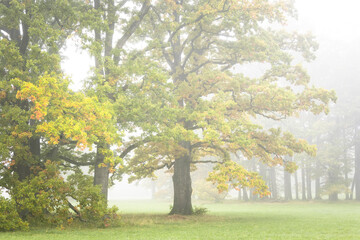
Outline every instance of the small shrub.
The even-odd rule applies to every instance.
[[[193,209],[193,215],[199,215],[197,216],[201,215],[205,215],[208,211],[208,210],[207,208],[199,207],[195,206]]]

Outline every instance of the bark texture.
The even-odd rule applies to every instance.
[[[191,203],[192,188],[190,172],[190,164],[191,162],[190,155],[186,154],[186,155],[175,160],[173,177],[174,195],[173,207],[170,214],[191,215],[193,213],[192,202]]]

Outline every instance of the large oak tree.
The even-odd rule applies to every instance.
[[[258,175],[247,171],[241,166],[231,161],[229,157],[230,152],[241,154],[248,158],[256,157],[269,165],[285,165],[288,170],[294,167],[283,156],[301,152],[314,153],[315,149],[303,140],[297,139],[289,132],[283,132],[278,128],[264,129],[256,119],[267,118],[278,120],[297,115],[300,111],[310,111],[314,113],[327,112],[328,102],[335,99],[335,93],[309,86],[309,77],[301,66],[297,64],[293,56],[311,61],[316,45],[311,36],[282,30],[288,18],[294,17],[295,11],[290,3],[282,1],[266,1],[198,0],[194,1],[169,0],[154,2],[142,25],[146,47],[138,54],[147,57],[157,64],[158,68],[168,73],[172,87],[167,89],[176,101],[164,102],[163,111],[167,112],[164,121],[158,125],[158,135],[138,149],[135,157],[128,161],[129,168],[134,174],[133,179],[152,176],[156,169],[167,167],[173,171],[174,201],[171,214],[193,214],[191,199],[192,190],[190,173],[198,163],[213,162],[217,164],[208,179],[218,184],[219,190],[227,190],[230,184],[234,187],[243,186],[255,187],[257,193],[268,195],[267,187]],[[260,65],[267,69],[256,77],[249,77],[240,70],[245,68]],[[210,159],[206,156],[216,156]]]

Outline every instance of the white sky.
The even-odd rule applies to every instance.
[[[298,10],[298,22],[294,24],[296,28],[301,29],[302,32],[310,31],[315,35],[320,46],[319,57],[313,64],[317,64],[321,66],[321,61],[325,58],[320,56],[332,51],[335,46],[338,50],[343,46],[353,51],[353,58],[358,60],[356,64],[360,67],[360,42],[355,41],[360,39],[360,0],[296,0],[296,7]],[[74,90],[80,89],[82,85],[82,81],[88,76],[91,61],[89,56],[83,52],[77,51],[72,43],[65,51],[67,58],[62,65],[65,72],[72,77],[74,83],[72,86]],[[142,197],[150,198],[150,191],[144,188],[135,186],[135,184],[129,185],[124,182],[111,188],[109,192],[109,199],[138,199]],[[311,63],[308,68],[311,75]],[[335,58],[333,64],[337,64]],[[339,56],[341,59],[341,51]]]
[[[359,12],[360,8],[360,1],[356,0],[297,0],[295,4],[299,14],[299,21],[303,28],[308,28],[316,35],[325,35],[331,37],[342,39],[342,36],[351,37],[355,35],[360,36],[359,24],[360,16]]]

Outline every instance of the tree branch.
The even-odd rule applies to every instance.
[[[0,35],[4,38],[5,38],[10,41],[11,40],[9,35],[4,33],[4,32],[8,33],[0,28],[1,30],[0,31]]]
[[[79,217],[80,221],[84,221],[82,222],[86,221],[82,219],[81,216],[80,212],[75,206],[74,207],[68,199],[67,201],[69,208],[73,210],[77,215]]]
[[[219,163],[223,163],[223,161],[218,161],[208,160],[205,160],[201,161],[192,161],[190,162],[194,164],[201,163],[215,163],[213,164]]]
[[[136,148],[142,145],[151,141],[151,137],[148,137],[144,138],[144,139],[137,142],[129,146],[125,149],[122,152],[119,157],[122,158],[123,158],[130,152]]]
[[[89,166],[94,165],[95,162],[78,162],[67,157],[63,156],[59,156],[59,158],[67,162],[77,166]]]
[[[116,49],[120,50],[123,49],[124,46],[127,41],[133,34],[136,30],[151,7],[150,0],[145,0],[142,5],[142,7],[138,15],[134,18],[137,19],[133,21],[130,25],[126,32],[123,35],[117,42],[115,48]],[[115,66],[116,64],[117,66],[120,60],[120,53],[116,53],[113,57]]]

